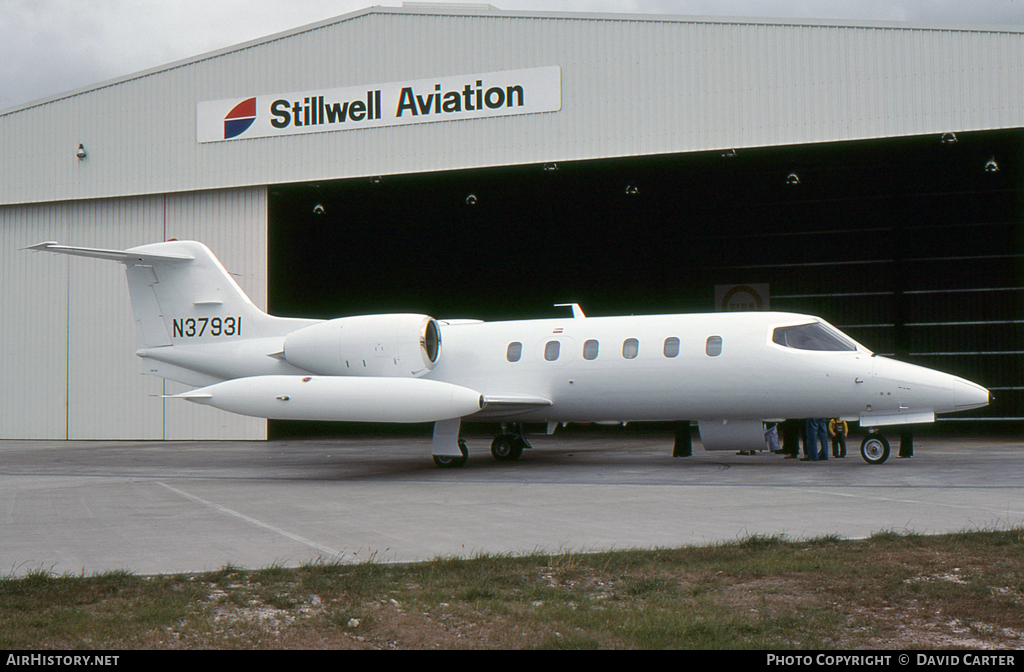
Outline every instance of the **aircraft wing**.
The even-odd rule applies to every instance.
[[[509,416],[527,412],[552,405],[552,401],[547,398],[523,395],[488,395],[484,394],[484,406],[477,417],[494,417]]]
[[[81,256],[109,260],[127,264],[151,264],[155,262],[177,262],[182,263],[194,260],[192,256],[182,255],[156,254],[141,252],[135,252],[131,250],[114,250],[94,248],[77,247],[61,245],[53,241],[48,241],[22,248],[29,250],[50,252],[74,256]]]

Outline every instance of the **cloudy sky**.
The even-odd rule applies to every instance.
[[[268,35],[377,4],[401,5],[397,0],[211,0],[0,0],[0,110]],[[1024,0],[641,0],[625,1],[597,0],[492,0],[490,4],[506,10],[617,12],[701,16],[733,16],[787,19],[822,19],[1024,26]]]

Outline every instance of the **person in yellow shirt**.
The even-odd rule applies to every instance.
[[[832,452],[833,457],[842,458],[846,458],[846,437],[848,433],[848,427],[846,422],[840,419],[833,419],[829,421],[828,429],[831,438]]]

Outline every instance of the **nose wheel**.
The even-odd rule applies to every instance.
[[[864,460],[869,464],[883,464],[888,458],[890,454],[890,447],[888,441],[880,434],[868,434],[861,443],[861,454]]]

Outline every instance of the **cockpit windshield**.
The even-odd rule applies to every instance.
[[[832,329],[820,322],[815,322],[809,324],[779,327],[774,330],[772,339],[774,343],[787,347],[803,350],[822,351],[857,351],[857,345],[836,330]]]

